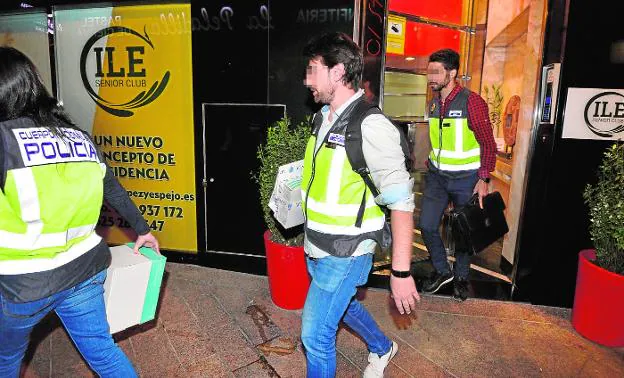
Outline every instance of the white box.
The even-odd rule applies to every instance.
[[[276,208],[275,217],[282,225],[286,229],[302,224],[304,220],[303,212],[301,206],[301,179],[297,179],[281,183],[279,191],[281,194],[281,198],[276,199],[277,204]]]
[[[140,254],[134,254],[132,249],[125,244],[111,248],[112,259],[111,264],[107,271],[107,278],[104,284],[104,296],[109,326],[112,334],[141,323],[142,314],[151,270],[151,261],[146,257]]]
[[[303,160],[299,160],[279,167],[275,185],[269,202],[269,206],[273,211],[275,217],[282,226],[287,229],[304,223],[304,216],[301,204],[301,185],[303,165]]]

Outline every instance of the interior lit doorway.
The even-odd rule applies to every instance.
[[[443,48],[452,48],[460,53],[459,84],[481,95],[488,104],[497,150],[496,168],[491,174],[490,190],[500,192],[506,204],[506,216],[511,232],[471,259],[471,281],[493,282],[511,287],[513,280],[517,230],[524,194],[525,169],[530,140],[521,137],[529,133],[535,124],[532,117],[541,59],[533,46],[542,46],[546,7],[546,1],[528,0],[493,1],[483,0],[442,0],[434,2],[415,2],[407,0],[389,0],[387,39],[382,103],[384,112],[407,131],[412,146],[414,190],[416,204],[413,255],[413,265],[423,267],[416,274],[428,275],[432,268],[427,266],[429,255],[418,228],[419,212],[424,187],[425,163],[430,150],[428,124],[424,117],[427,106],[433,95],[427,84],[426,71],[429,54]],[[390,252],[379,250],[376,255],[376,275],[388,275]],[[444,240],[448,229],[442,223],[441,230]],[[448,260],[453,261],[452,249]]]

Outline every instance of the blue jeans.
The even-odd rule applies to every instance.
[[[369,351],[381,356],[387,353],[391,347],[391,341],[383,334],[374,320],[368,312],[354,297],[358,287],[365,284],[372,266],[372,253],[360,256],[352,257],[335,257],[331,256],[315,259],[307,258],[307,267],[312,280],[306,300],[302,317],[302,341],[306,350],[307,370],[307,377],[312,378],[323,377],[334,377],[336,370],[336,341],[338,326],[341,319],[366,342]]]
[[[440,172],[430,164],[430,168],[425,178],[425,185],[422,202],[419,227],[424,241],[431,258],[434,267],[438,273],[450,273],[445,249],[439,231],[441,221],[444,211],[451,200],[456,208],[466,204],[473,195],[473,191],[478,179],[478,174],[476,170],[455,172],[448,171]],[[470,256],[468,250],[455,250],[455,256],[454,273],[457,278],[467,279],[469,274]]]
[[[0,295],[0,377],[18,377],[21,363],[28,345],[30,333],[35,325],[52,310],[56,312],[68,333],[82,355],[94,371],[102,377],[137,377],[136,373],[132,365],[121,349],[116,345],[110,333],[106,317],[103,286],[106,276],[106,269],[74,287],[36,301],[24,303],[13,303]]]

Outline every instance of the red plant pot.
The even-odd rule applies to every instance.
[[[264,238],[267,263],[267,272],[271,297],[275,305],[283,309],[294,310],[303,308],[307,294],[310,282],[306,264],[304,251],[303,247],[291,247],[270,241],[271,234],[268,229],[264,234]]]
[[[572,314],[572,324],[578,333],[590,340],[602,345],[612,347],[624,347],[624,276],[603,269],[592,262],[595,258],[595,250],[584,250],[579,253],[579,260],[574,303]]]

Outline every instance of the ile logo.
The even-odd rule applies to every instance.
[[[584,113],[584,118],[586,125],[591,132],[599,136],[607,138],[611,138],[624,133],[624,96],[622,93],[613,91],[606,91],[596,95],[586,102]]]
[[[164,92],[170,79],[171,73],[167,70],[160,79],[151,81],[144,63],[146,48],[156,50],[146,31],[141,34],[132,29],[121,26],[110,26],[95,33],[87,41],[82,50],[80,58],[80,73],[82,82],[88,94],[100,108],[113,115],[120,117],[131,117],[136,110],[154,101]],[[127,45],[124,50],[109,46],[104,47],[96,45],[102,38],[119,36],[120,34],[136,41]],[[130,93],[126,101],[114,101],[102,97],[96,88],[109,88],[124,89],[124,93]]]

